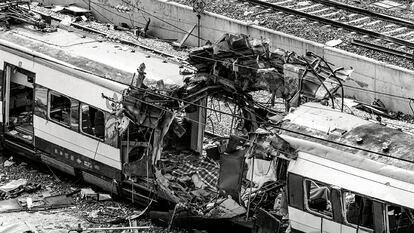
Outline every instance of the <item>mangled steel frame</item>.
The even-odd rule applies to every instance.
[[[0,23],[5,25],[9,29],[11,22],[26,23],[32,25],[41,30],[46,30],[50,25],[50,20],[43,20],[40,15],[38,15],[30,11],[30,1],[25,0],[25,1],[19,0],[21,1],[10,1],[0,2]],[[21,7],[23,5],[27,5],[27,8]]]
[[[348,77],[350,72],[342,68],[334,69],[323,58],[311,53],[301,56],[281,50],[271,52],[267,42],[260,40],[252,40],[244,35],[232,35],[226,34],[214,44],[191,50],[187,62],[198,71],[184,81],[184,86],[167,86],[162,82],[147,86],[144,84],[145,74],[145,64],[141,65],[137,71],[138,75],[124,95],[120,105],[114,105],[115,114],[122,119],[120,126],[120,134],[126,134],[129,140],[130,130],[134,130],[140,140],[135,142],[139,149],[126,150],[139,154],[139,158],[132,161],[127,160],[123,167],[123,174],[139,183],[137,177],[155,180],[154,187],[159,196],[177,204],[173,216],[178,208],[192,209],[190,216],[209,216],[212,220],[211,211],[224,205],[238,206],[238,212],[225,215],[215,215],[221,217],[233,217],[251,211],[252,196],[264,193],[262,189],[252,189],[253,171],[251,171],[250,190],[245,192],[247,199],[240,193],[243,165],[245,157],[250,161],[253,168],[256,156],[272,160],[281,150],[292,154],[291,148],[281,139],[276,136],[262,137],[260,132],[256,132],[260,125],[265,124],[276,111],[259,103],[252,96],[251,92],[263,90],[269,92],[271,106],[275,104],[275,98],[282,98],[285,102],[287,111],[290,107],[300,105],[304,100],[321,101],[331,100],[333,108],[335,95],[339,88],[344,96],[342,82]],[[217,188],[210,184],[210,190],[223,197],[220,202],[210,205],[199,206],[191,205],[191,198],[185,195],[185,189],[178,187],[182,191],[173,191],[160,163],[163,148],[168,147],[171,142],[168,138],[180,138],[192,129],[182,124],[182,119],[189,118],[185,115],[202,110],[219,111],[207,107],[204,101],[209,96],[236,105],[241,111],[241,115],[235,117],[242,121],[242,126],[237,135],[230,137],[226,151],[227,155],[237,155],[233,161],[220,161],[220,167]],[[239,177],[231,182],[239,182],[236,189],[227,189],[219,183],[225,175]],[[278,190],[284,186],[283,178],[280,183],[266,187],[264,190]],[[237,174],[229,174],[224,170],[227,165]],[[226,195],[231,195],[236,202],[229,202]],[[241,202],[247,202],[247,211],[241,206]],[[198,117],[195,122],[204,125]],[[179,144],[186,140],[174,140]],[[254,209],[260,207],[260,200]],[[183,149],[191,149],[187,144]],[[214,167],[214,162],[207,166]]]

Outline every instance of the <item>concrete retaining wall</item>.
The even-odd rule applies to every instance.
[[[311,51],[321,56],[337,66],[350,67],[355,69],[352,78],[358,82],[348,81],[346,91],[346,96],[355,96],[359,101],[371,102],[378,97],[390,110],[413,114],[406,99],[395,97],[402,96],[409,98],[414,98],[414,75],[413,71],[390,65],[371,59],[296,37],[261,27],[211,13],[207,13],[201,16],[200,29],[201,45],[208,41],[215,41],[225,33],[242,33],[257,38],[263,37],[269,40],[272,48],[280,48],[302,54],[307,51]],[[90,7],[96,17],[102,21],[111,22],[115,24],[126,23],[130,25],[142,27],[150,17],[151,21],[149,33],[160,38],[181,40],[189,29],[197,23],[197,17],[192,10],[192,8],[175,3],[161,0],[142,0],[136,5],[132,5],[137,1],[127,0],[72,0],[68,1],[60,0],[44,0],[44,4],[68,4],[73,3],[86,8]],[[197,46],[197,27],[188,40],[187,45]],[[122,12],[116,9],[117,5],[129,7],[132,11]],[[363,91],[359,88],[370,90],[371,92]],[[379,94],[374,92],[383,92],[387,94]]]

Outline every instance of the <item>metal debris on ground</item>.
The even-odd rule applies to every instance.
[[[311,53],[301,56],[281,50],[270,51],[269,45],[264,39],[256,40],[243,35],[234,35],[226,34],[215,43],[191,50],[187,62],[196,68],[197,72],[185,78],[185,84],[180,87],[148,82],[145,78],[145,64],[141,64],[136,76],[120,102],[104,95],[108,101],[114,102],[113,113],[126,123],[121,125],[121,136],[125,134],[130,122],[134,123],[134,132],[140,146],[131,151],[123,170],[124,175],[137,184],[153,187],[151,190],[176,206],[168,212],[151,211],[150,215],[153,220],[167,223],[168,228],[179,227],[215,230],[211,223],[237,224],[242,232],[248,229],[242,224],[234,223],[234,219],[245,219],[244,222],[251,221],[257,209],[261,208],[282,221],[280,225],[285,228],[287,222],[282,220],[286,213],[275,205],[275,200],[286,200],[283,190],[286,180],[287,161],[295,158],[295,151],[282,139],[258,127],[274,115],[283,113],[264,107],[253,98],[251,93],[260,90],[269,92],[271,97],[269,102],[273,105],[276,97],[285,99],[287,107],[300,105],[304,101],[334,102],[336,92],[341,89],[342,83],[349,79],[350,71],[342,68],[336,68],[317,55]],[[191,130],[187,115],[197,111],[197,103],[207,97],[229,102],[239,109],[232,114],[238,116],[230,138],[222,138],[226,143],[219,143],[200,154],[191,152],[189,143],[191,135]]]
[[[80,190],[80,195],[82,199],[88,200],[105,201],[110,200],[112,199],[111,195],[102,193],[98,193],[93,190],[90,188],[84,188]]]
[[[10,25],[16,23],[26,23],[32,25],[36,28],[40,30],[46,32],[53,31],[56,29],[51,28],[50,23],[42,19],[40,15],[33,13],[30,9],[30,1],[7,1],[0,3],[0,24],[6,27],[6,28],[10,28]],[[20,7],[24,5],[27,7]]]
[[[13,160],[13,159],[12,155],[9,159],[3,162],[3,167],[8,167],[14,165],[15,163]]]

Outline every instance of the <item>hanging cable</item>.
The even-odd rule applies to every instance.
[[[396,157],[386,154],[359,147],[354,146],[339,142],[334,141],[327,139],[318,137],[304,133],[289,129],[284,128],[274,123],[270,122],[263,122],[265,121],[260,122],[240,116],[234,116],[237,118],[258,124],[263,124],[261,125],[272,127],[276,129],[295,134],[303,136],[309,138],[319,140],[323,142],[326,142],[362,151],[394,159],[410,163],[414,163],[414,161],[409,160],[402,158]],[[177,99],[180,101],[205,109],[211,110],[212,111],[216,111],[222,114],[231,116],[231,114],[226,112],[217,110],[198,104],[193,103],[186,101],[181,100],[177,98],[171,96],[167,96],[157,93],[153,94],[157,94],[166,98]],[[166,111],[168,111],[172,113],[172,111],[168,110],[165,109],[153,104],[143,100],[133,97],[136,100],[140,102],[148,104]],[[204,123],[199,123],[202,124]]]

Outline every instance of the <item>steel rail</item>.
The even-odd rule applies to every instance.
[[[249,2],[264,6],[266,7],[275,9],[289,13],[293,15],[297,15],[306,18],[324,23],[330,25],[340,28],[343,28],[349,31],[353,31],[362,34],[367,35],[371,37],[380,39],[397,44],[406,46],[407,47],[414,48],[414,43],[400,39],[390,36],[385,35],[380,33],[357,27],[353,26],[343,23],[328,19],[313,15],[308,14],[304,12],[299,11],[285,7],[277,5],[273,3],[266,2],[259,0],[246,0]],[[238,0],[241,1],[247,1],[245,0]]]
[[[388,48],[378,45],[373,44],[359,40],[355,39],[350,43],[353,45],[359,46],[362,47],[376,51],[385,53],[407,59],[413,60],[413,54],[407,53],[408,52],[399,51],[394,49]]]
[[[370,16],[371,17],[379,19],[401,25],[406,26],[404,27],[414,28],[414,23],[406,20],[401,19],[391,16],[375,12],[370,11],[366,9],[344,4],[339,2],[328,0],[311,0],[328,6],[333,6],[333,7],[347,10],[353,12]]]

